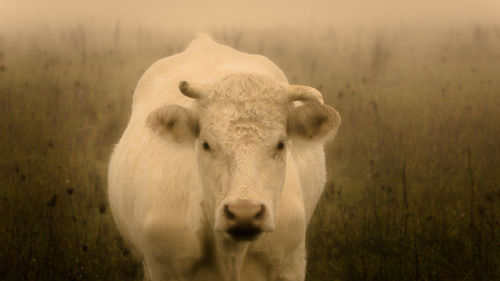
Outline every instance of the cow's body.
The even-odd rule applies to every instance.
[[[292,142],[286,153],[286,173],[280,195],[274,208],[274,231],[262,234],[256,240],[237,242],[220,238],[218,232],[214,232],[214,219],[206,215],[216,207],[205,198],[197,153],[202,153],[194,148],[192,142],[175,141],[171,138],[162,137],[146,125],[147,116],[162,105],[179,105],[186,108],[196,110],[196,101],[185,96],[178,89],[179,81],[184,80],[207,84],[213,83],[234,73],[250,73],[267,77],[284,85],[288,85],[286,77],[278,67],[264,57],[242,53],[214,42],[206,36],[201,36],[193,41],[184,52],[161,60],[150,67],[140,80],[134,95],[131,119],[111,158],[109,169],[109,197],[114,217],[120,231],[144,265],[146,278],[153,280],[304,280],[306,260],[305,243],[305,231],[323,188],[325,181],[324,141],[309,142],[301,141]]]

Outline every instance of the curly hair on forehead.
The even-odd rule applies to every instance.
[[[217,82],[214,86],[214,94],[203,106],[202,120],[203,126],[222,139],[230,139],[234,142],[234,138],[257,139],[265,139],[275,130],[282,129],[285,127],[286,119],[286,87],[270,78],[263,75],[251,73],[235,73],[227,76]]]
[[[274,99],[272,100],[280,99],[280,93],[282,93],[286,90],[285,86],[267,76],[254,73],[234,73],[236,74],[231,74],[218,81],[215,85],[215,90],[216,94],[213,98],[220,99],[225,99],[244,101]]]

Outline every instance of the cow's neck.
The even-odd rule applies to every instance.
[[[241,269],[250,243],[248,242],[236,242],[223,237],[224,235],[221,233],[216,233],[216,252],[220,270],[221,274],[224,278],[225,281],[239,281]]]

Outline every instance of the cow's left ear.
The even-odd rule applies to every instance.
[[[177,142],[192,141],[198,137],[199,133],[198,115],[193,110],[177,105],[168,105],[157,109],[147,116],[146,124],[154,131],[160,135],[165,137],[168,136],[172,137]]]
[[[288,115],[287,126],[287,133],[289,137],[299,137],[303,139],[312,141],[321,140],[325,141],[334,137],[341,122],[340,114],[331,106],[317,102],[308,102],[299,106],[298,106],[290,111]]]

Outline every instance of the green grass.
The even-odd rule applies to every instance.
[[[214,30],[214,37],[220,41],[248,52],[264,54],[280,66],[292,82],[315,86],[324,93],[326,101],[337,109],[342,117],[342,125],[335,141],[327,146],[329,180],[308,232],[308,280],[500,280],[500,28],[493,26],[464,26],[433,30],[403,29],[383,30],[371,29],[339,30],[326,28],[319,30]],[[107,207],[106,188],[107,163],[113,144],[117,142],[128,121],[133,90],[140,76],[155,60],[181,51],[191,39],[191,34],[144,30],[99,32],[77,27],[57,31],[49,30],[0,35],[0,184],[0,280],[140,280],[142,271],[119,236]]]

